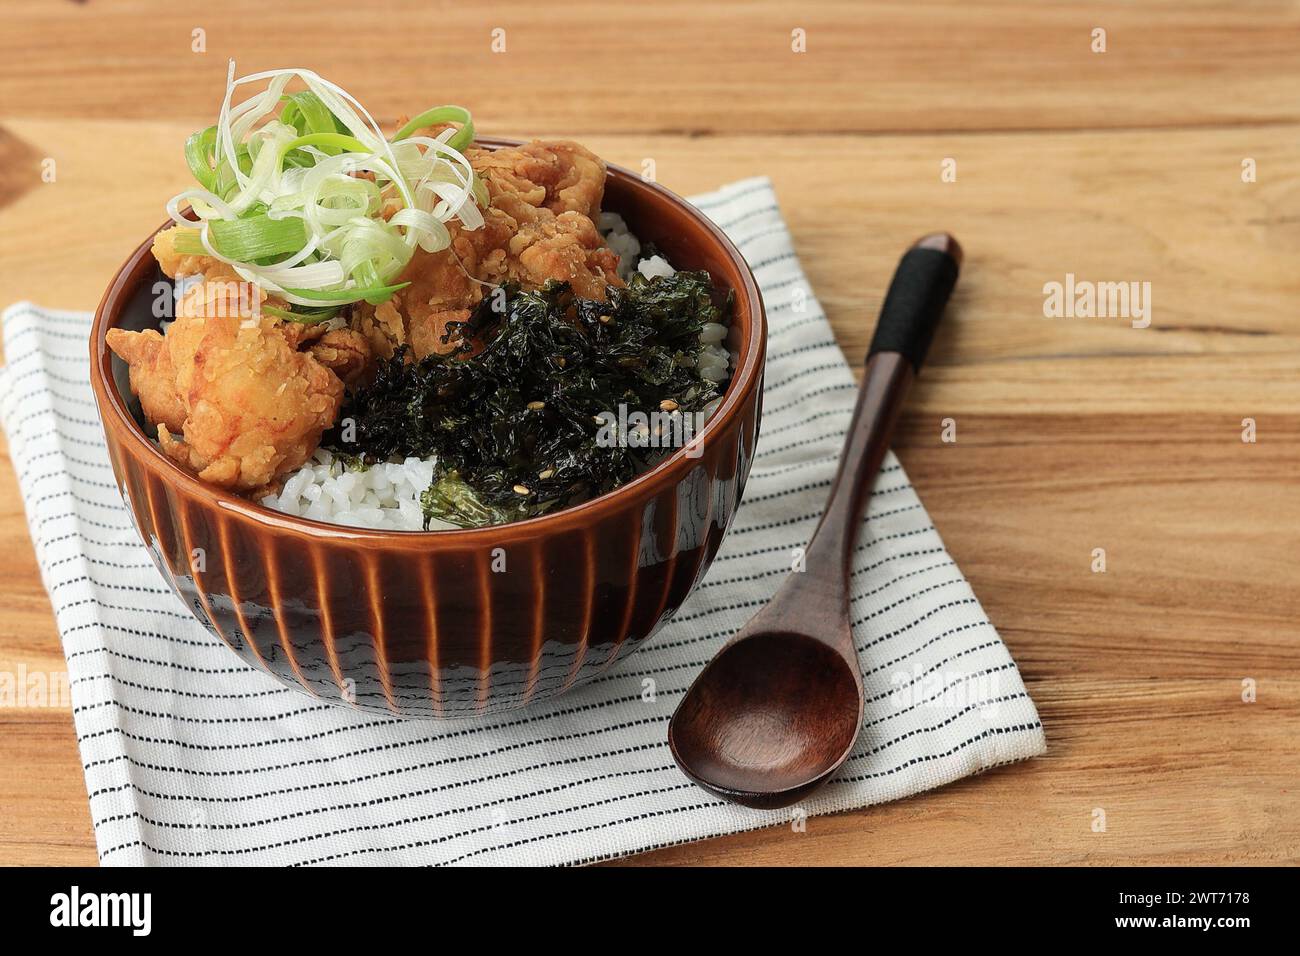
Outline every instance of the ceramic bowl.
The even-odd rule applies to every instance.
[[[729,343],[736,365],[721,405],[696,438],[696,447],[684,447],[612,493],[545,516],[503,526],[423,533],[360,530],[286,515],[201,482],[164,456],[147,433],[123,363],[104,344],[109,328],[157,328],[152,306],[155,282],[166,281],[150,253],[151,236],[123,263],[96,313],[91,339],[91,377],[117,483],[158,569],[198,621],[248,662],[312,696],[385,714],[419,718],[449,718],[503,711],[559,695],[615,664],[662,628],[704,575],[737,511],[759,433],[766,327],[759,289],[738,250],[702,213],[663,187],[611,165],[604,208],[619,212],[642,240],[652,240],[677,268],[707,269],[718,284],[736,291]]]

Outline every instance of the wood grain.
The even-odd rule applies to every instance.
[[[491,134],[575,134],[611,160],[633,166],[653,157],[661,183],[687,194],[749,175],[771,175],[808,276],[848,357],[859,365],[886,285],[902,248],[927,230],[951,229],[968,253],[960,285],[924,373],[913,390],[895,447],[949,547],[1017,659],[1047,728],[1048,756],[897,803],[808,822],[806,833],[772,829],[639,856],[634,863],[1299,863],[1300,567],[1296,560],[1300,463],[1300,173],[1297,169],[1300,8],[1296,3],[812,4],[792,14],[788,3],[518,6],[397,5],[388,16],[358,17],[354,5],[307,18],[296,4],[16,4],[4,0],[0,51],[0,148],[7,157],[0,208],[0,304],[31,297],[53,307],[91,309],[125,253],[161,218],[161,200],[186,183],[180,139],[213,112],[228,55],[244,70],[295,63],[326,69],[388,119],[436,100],[465,101]],[[84,786],[67,709],[0,709],[0,863],[95,861]],[[0,467],[0,670],[62,671],[62,657],[7,456]],[[1144,330],[1119,319],[1044,319],[1042,286],[1065,278],[1152,283],[1152,325]],[[507,27],[507,55],[489,53],[489,30]],[[1108,53],[1087,52],[1092,27],[1108,29]],[[790,53],[792,27],[808,30],[808,54]],[[207,30],[207,53],[189,52],[193,27]],[[956,159],[957,182],[940,182],[942,159]],[[1258,441],[1240,441],[1245,417],[1257,420]],[[1106,573],[1091,571],[1093,548],[1106,549]],[[942,419],[955,420],[957,442],[941,441]],[[1258,182],[1241,181],[1245,158],[1256,160]],[[55,159],[55,182],[40,181],[43,158]],[[1245,678],[1257,682],[1256,703],[1241,701]],[[1107,831],[1093,832],[1094,809],[1106,811]]]
[[[806,820],[806,832],[782,828],[662,850],[620,862],[624,865],[1133,865],[1294,864],[1297,860],[1294,833],[1296,810],[1294,763],[1278,760],[1277,737],[1263,728],[1300,717],[1300,688],[1294,680],[1273,685],[1267,714],[1239,702],[1235,686],[1164,680],[1156,691],[1150,681],[1113,678],[1100,681],[1054,680],[1028,683],[1049,735],[1049,754],[1028,763],[998,769],[907,800],[847,814]],[[1105,832],[1092,829],[1097,809],[1105,812]]]
[[[421,110],[434,101],[471,104],[486,130],[558,128],[574,133],[660,130],[698,133],[1155,127],[1292,121],[1300,117],[1295,91],[1300,75],[1300,13],[1293,2],[1184,1],[1026,4],[996,0],[865,3],[858,1],[703,3],[693,0],[614,4],[584,0],[557,5],[509,0],[487,4],[430,3],[423,0],[376,4],[371,11],[316,0],[146,3],[31,4],[6,0],[0,8],[7,29],[0,36],[0,99],[10,116],[205,119],[216,113],[229,57],[237,57],[241,74],[291,64],[325,71],[386,119]],[[36,68],[33,53],[56,45],[59,69]],[[1092,53],[1092,30],[1107,30],[1106,53]],[[806,53],[792,52],[792,30],[806,31]],[[505,30],[505,53],[492,53],[493,29]],[[203,30],[205,53],[192,51],[195,29]]]

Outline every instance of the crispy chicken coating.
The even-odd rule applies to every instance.
[[[370,368],[372,353],[366,338],[360,333],[351,329],[344,328],[325,331],[322,335],[308,346],[308,351],[320,364],[334,372],[347,385],[353,385],[360,381]]]
[[[335,421],[344,393],[343,380],[317,357],[317,351],[342,369],[359,363],[353,352],[365,347],[358,336],[335,337],[267,316],[236,291],[247,287],[228,282],[206,281],[192,289],[181,302],[177,318],[162,337],[155,332],[109,331],[108,346],[131,365],[131,382],[166,454],[208,482],[242,492],[254,491],[307,461],[318,445],[322,432]]]
[[[542,209],[554,215],[573,211],[592,219],[600,210],[606,174],[605,162],[581,145],[570,141],[534,141],[523,145],[492,150],[470,148],[465,155],[488,188],[494,208],[500,208],[519,223],[530,222],[545,216]]]
[[[378,307],[360,306],[354,311],[353,328],[363,333],[376,354],[386,358],[400,345],[409,345],[417,359],[433,352],[448,353],[458,342],[447,335],[449,322],[464,321],[489,288],[510,279],[534,289],[553,279],[568,281],[582,297],[604,300],[606,285],[623,285],[617,274],[618,256],[604,244],[592,219],[599,214],[607,168],[601,159],[575,142],[536,142],[494,150],[471,148],[465,154],[488,190],[492,205],[484,211],[484,227],[470,231],[450,222],[451,247],[432,255],[418,250],[399,279],[412,284]]]
[[[107,334],[108,346],[129,365],[129,381],[132,392],[139,397],[146,420],[152,425],[165,425],[170,431],[181,432],[188,413],[176,388],[176,372],[172,364],[170,351],[163,335],[153,329],[135,333],[119,329],[110,329]]]
[[[605,287],[610,284],[622,285],[617,276],[618,256],[605,246],[592,219],[575,211],[566,211],[551,219],[541,219],[522,226],[507,246],[510,259],[507,273],[526,287],[539,287],[549,280],[563,280],[569,282],[576,294],[583,298],[605,300]]]

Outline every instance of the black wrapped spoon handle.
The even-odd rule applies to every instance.
[[[957,280],[962,260],[962,249],[953,236],[946,233],[935,233],[918,240],[901,258],[884,301],[867,359],[881,352],[897,352],[906,357],[916,372],[923,364],[944,309]]]

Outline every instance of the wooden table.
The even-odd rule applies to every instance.
[[[659,181],[685,194],[753,174],[771,175],[806,269],[849,356],[859,361],[895,260],[910,240],[935,227],[953,230],[968,251],[960,288],[905,419],[897,450],[946,541],[1017,660],[1047,728],[1048,756],[899,803],[808,822],[807,832],[763,831],[645,855],[639,863],[1247,863],[1300,859],[1300,531],[1300,13],[1295,2],[950,3],[774,2],[736,6],[674,0],[645,4],[406,4],[386,15],[359,4],[225,3],[4,3],[0,36],[0,304],[27,298],[52,306],[90,310],[123,255],[161,218],[161,201],[187,182],[179,150],[182,137],[214,116],[229,55],[243,72],[283,65],[313,66],[355,92],[385,121],[443,100],[471,105],[484,132],[574,136],[623,165],[654,158]],[[0,708],[0,863],[93,863],[96,857],[69,711]],[[0,484],[0,670],[60,671],[64,663],[7,458]],[[1151,283],[1152,324],[1138,330],[1125,318],[1044,318],[1045,283],[1085,280]],[[956,421],[957,442],[941,442],[942,419]],[[1242,442],[1244,418],[1255,420],[1258,441]],[[495,28],[505,29],[505,53],[491,52]],[[1095,548],[1105,548],[1106,572],[1093,573]],[[1106,52],[1093,52],[1095,27],[1105,29]],[[43,159],[54,159],[55,182],[42,181]],[[1106,811],[1106,832],[1094,832],[1094,809]],[[956,181],[941,179],[945,159],[955,160]]]

